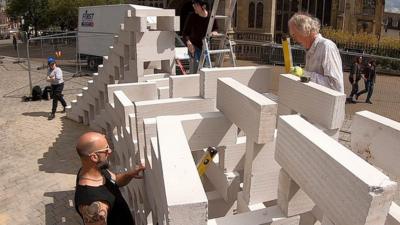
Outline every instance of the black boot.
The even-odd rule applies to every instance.
[[[51,120],[55,118],[55,114],[54,113],[50,113],[49,117],[48,115],[48,120]]]

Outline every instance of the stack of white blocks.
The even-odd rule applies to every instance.
[[[92,129],[104,132],[110,138],[115,151],[112,157],[112,165],[115,170],[131,169],[138,162],[144,162],[146,166],[145,178],[131,183],[122,191],[138,224],[316,224],[399,224],[399,207],[392,200],[397,186],[388,177],[330,137],[336,138],[344,117],[344,95],[313,83],[302,84],[295,76],[273,74],[267,66],[204,69],[198,74],[179,76],[171,76],[174,70],[174,33],[177,29],[179,22],[173,11],[133,5],[133,10],[129,12],[119,35],[99,71],[68,109],[67,116],[72,119],[90,125]],[[396,151],[386,147],[384,152],[380,152],[381,148],[389,140],[397,144],[400,127],[395,121],[375,120],[361,113],[355,117],[353,127],[361,126],[362,134],[358,129],[353,131],[352,148],[391,177],[398,178]],[[210,164],[204,177],[200,178],[195,165],[208,146],[218,147],[219,153]],[[157,24],[149,28],[146,23],[146,16],[157,16]],[[158,70],[148,68],[155,61],[160,62],[154,64]],[[369,123],[360,120],[374,121]]]

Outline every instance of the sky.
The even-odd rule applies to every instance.
[[[400,0],[386,0],[385,3],[385,11],[388,12],[400,13]]]

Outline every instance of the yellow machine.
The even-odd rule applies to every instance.
[[[210,162],[218,152],[216,148],[214,147],[208,147],[205,153],[202,157],[200,161],[198,162],[197,166],[198,172],[200,176],[203,176],[207,169],[208,165]]]

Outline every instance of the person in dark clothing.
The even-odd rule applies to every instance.
[[[375,60],[371,60],[368,64],[365,70],[365,74],[363,78],[365,83],[365,89],[361,91],[356,94],[356,98],[357,100],[359,96],[365,93],[367,93],[366,103],[372,104],[372,102],[370,100],[371,97],[373,92],[375,80],[376,80],[376,62]]]
[[[350,94],[349,99],[351,103],[355,103],[354,99],[353,98],[358,92],[359,87],[358,84],[359,80],[361,79],[362,67],[362,57],[357,57],[353,65],[352,65],[349,77],[349,80],[352,85],[352,90]]]
[[[13,42],[13,46],[15,51],[17,51],[17,40],[15,35],[12,36]]]
[[[140,165],[130,172],[115,174],[108,170],[108,158],[112,152],[104,135],[94,132],[89,132],[84,134],[80,137],[76,147],[77,152],[82,162],[82,166],[77,175],[75,196],[74,200],[76,210],[81,217],[85,225],[97,224],[106,225],[134,225],[135,223],[129,208],[120,191],[119,188],[126,185],[134,178],[141,179],[140,172],[145,170],[144,166]]]
[[[182,35],[187,46],[190,54],[193,65],[191,73],[197,72],[197,69],[201,55],[203,44],[202,40],[206,35],[208,25],[210,17],[207,7],[208,5],[206,1],[202,0],[193,0],[192,3],[193,3],[194,13],[189,14],[185,23]],[[212,35],[217,34],[218,27],[216,22],[214,22],[212,31]],[[207,57],[206,59],[206,67],[211,63]]]
[[[48,117],[49,121],[55,118],[55,114],[57,107],[58,101],[60,101],[63,107],[63,113],[65,112],[65,108],[67,105],[63,97],[62,90],[63,92],[64,85],[63,74],[61,68],[57,67],[55,59],[53,57],[49,57],[48,60],[48,64],[49,68],[48,73],[46,80],[51,83],[52,95],[53,100],[52,103],[52,110],[49,116]]]

